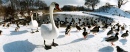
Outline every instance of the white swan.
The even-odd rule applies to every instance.
[[[58,44],[56,43],[54,43],[54,39],[56,39],[58,37],[59,33],[59,31],[56,26],[53,18],[53,11],[55,7],[56,9],[60,10],[59,7],[59,6],[56,2],[52,2],[49,9],[50,18],[51,24],[42,24],[41,27],[41,36],[42,36],[44,40],[45,49],[51,49],[51,46],[58,46]],[[53,42],[51,41],[51,43],[47,45],[45,43],[47,40],[53,40]]]
[[[31,15],[31,19],[30,24],[32,32],[30,33],[34,33],[33,29],[36,28],[37,28],[36,32],[40,32],[38,30],[38,22],[35,20],[33,20],[33,14],[31,10],[31,14],[29,15]]]

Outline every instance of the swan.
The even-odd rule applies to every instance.
[[[56,3],[56,2],[53,2],[50,4],[50,7],[49,6],[50,22],[51,22],[51,24],[43,24],[41,25],[41,35],[43,38],[44,40],[45,49],[51,49],[51,46],[58,46],[58,44],[57,43],[54,43],[54,39],[56,39],[58,36],[59,35],[59,31],[58,28],[56,26],[53,18],[53,11],[55,7],[56,9],[61,10],[59,9],[59,4]],[[46,41],[50,41],[50,43],[48,43]],[[51,41],[50,40],[51,40]],[[53,41],[53,42],[52,42]],[[48,45],[47,44],[48,44]]]
[[[34,33],[33,28],[37,28],[36,32],[40,32],[38,30],[38,22],[35,20],[33,20],[33,14],[31,10],[31,14],[29,15],[31,15],[31,19],[30,24],[32,32],[30,33]]]

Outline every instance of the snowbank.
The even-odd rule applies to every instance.
[[[130,18],[130,14],[129,13],[122,10],[116,7],[110,6],[104,6],[102,7],[101,7],[94,12],[96,12],[107,13],[112,15],[123,16],[121,17],[126,17]]]

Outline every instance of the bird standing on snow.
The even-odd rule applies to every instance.
[[[89,31],[94,33],[92,34],[95,34],[95,36],[98,31],[99,33],[99,28],[101,27],[96,25],[92,30]]]
[[[111,35],[112,33],[113,35],[113,29],[112,27],[110,31],[108,31],[107,36]]]
[[[0,32],[0,36],[2,32],[2,31],[1,29]]]
[[[55,24],[53,17],[53,11],[55,7],[56,9],[61,10],[59,8],[59,4],[55,3],[57,2],[52,2],[49,8],[50,20],[51,24],[42,24],[41,27],[41,36],[43,37],[44,41],[45,48],[46,50],[51,49],[52,46],[58,46],[58,44],[54,42],[54,38],[55,40],[59,35],[59,31]],[[50,41],[49,42],[49,43],[46,42]]]
[[[19,27],[19,23],[15,24],[18,26],[15,28],[15,31],[19,31],[20,25]]]
[[[126,51],[118,46],[116,46],[116,48],[117,52],[129,52],[127,51]]]
[[[71,23],[66,27],[65,31],[66,29],[65,34],[66,35],[70,35],[70,31],[72,26],[70,25],[73,23]]]
[[[30,24],[32,32],[30,33],[35,33],[33,30],[33,28],[37,28],[36,32],[40,32],[38,30],[38,22],[35,20],[33,20],[33,15],[32,10],[30,15],[31,19]]]
[[[10,23],[8,23],[7,26],[8,29],[10,27]]]
[[[124,23],[122,27],[121,25],[121,29],[122,31],[125,30],[126,25]]]
[[[82,30],[80,26],[78,26],[77,22],[76,25],[77,31],[78,31]]]
[[[84,28],[84,32],[82,33],[84,37],[84,39],[86,39],[88,34],[88,32],[86,32],[86,28],[84,26],[83,30]]]
[[[111,36],[105,39],[107,40],[104,41],[111,42],[112,45],[114,45],[113,42],[116,42],[119,38],[118,37],[119,33],[116,33],[115,36]]]
[[[115,32],[119,32],[120,30],[120,24],[117,28],[116,30],[115,28]]]
[[[128,35],[128,31],[127,29],[125,34],[124,32],[121,36],[122,37],[126,39],[126,38],[129,34]]]

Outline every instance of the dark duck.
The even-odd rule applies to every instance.
[[[127,38],[129,34],[127,33],[130,31],[126,30],[127,31],[120,36],[126,39],[126,36]]]
[[[89,25],[87,26],[89,30],[91,29],[91,25]]]
[[[126,27],[125,23],[122,27],[121,25],[121,29],[122,31],[125,30],[125,25]]]
[[[19,31],[20,28],[19,23],[16,24],[17,28],[16,26],[15,31]]]
[[[86,39],[88,34],[88,32],[86,32],[86,28],[84,26],[83,28],[84,32],[81,34],[85,37],[83,38]]]
[[[105,39],[107,40],[104,41],[111,42],[112,45],[114,45],[113,42],[116,42],[119,38],[118,37],[119,33],[116,33],[115,36],[111,36]]]
[[[118,46],[116,46],[116,48],[117,52],[129,52],[127,51],[126,51],[120,47]]]
[[[107,36],[108,36],[114,33],[113,30],[113,28],[110,28],[112,29],[108,31]]]
[[[70,35],[70,31],[72,26],[70,25],[73,23],[71,23],[66,27],[65,31],[65,35]]]
[[[119,32],[120,30],[120,25],[116,27],[118,28],[114,30],[116,31],[114,32]]]
[[[1,29],[0,32],[0,36],[2,32],[2,31]]]
[[[104,30],[108,28],[108,24],[106,24],[101,28]]]
[[[82,30],[80,26],[78,26],[77,22],[76,25],[77,31],[78,31]]]
[[[8,23],[7,26],[8,29],[10,27],[10,23]]]
[[[95,36],[98,31],[99,33],[99,28],[101,27],[96,25],[92,30],[89,31],[94,33],[92,34],[95,34]]]

